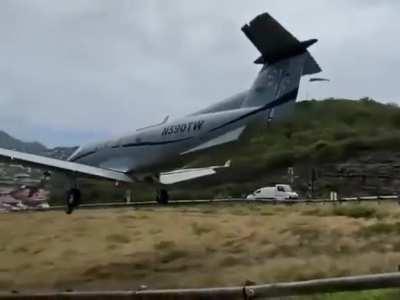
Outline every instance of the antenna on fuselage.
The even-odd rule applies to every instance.
[[[149,129],[150,128],[159,126],[165,124],[169,119],[169,115],[167,115],[163,120],[162,122],[152,125],[141,128],[136,129],[136,131],[140,131],[145,129]]]

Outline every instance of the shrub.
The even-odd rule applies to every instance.
[[[310,215],[323,217],[326,216],[343,216],[353,218],[380,218],[384,216],[384,213],[375,209],[376,208],[360,205],[343,205],[339,206],[335,206],[331,208],[327,209],[319,208],[314,208],[308,209],[302,212],[303,215]]]
[[[192,223],[191,226],[193,231],[195,235],[200,235],[211,232],[212,230],[212,228],[208,226],[204,226],[197,223]]]
[[[358,205],[352,205],[350,206],[337,206],[333,208],[333,215],[341,216],[345,216],[353,218],[370,218],[377,217],[377,213],[376,209],[371,207]]]
[[[247,259],[239,257],[233,256],[227,256],[221,260],[220,265],[222,267],[231,267],[237,265],[246,265],[247,263]]]
[[[163,254],[160,261],[163,263],[167,263],[189,256],[189,254],[187,251],[178,249],[173,249]]]
[[[370,236],[386,234],[400,234],[400,222],[392,223],[385,223],[381,222],[379,223],[373,224],[363,228],[360,231],[361,234],[368,237]]]
[[[111,242],[120,243],[128,243],[130,242],[130,238],[126,236],[119,234],[111,234],[106,237],[107,241]]]
[[[155,249],[158,250],[170,249],[174,247],[175,246],[175,242],[171,241],[161,241],[157,243],[154,246]]]

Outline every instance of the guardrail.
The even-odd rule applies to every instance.
[[[269,205],[284,205],[307,204],[315,204],[340,203],[338,204],[349,202],[370,202],[393,201],[400,200],[399,195],[383,195],[381,196],[370,196],[348,197],[339,198],[338,200],[322,199],[307,199],[285,200],[273,200],[269,199],[249,200],[242,198],[208,199],[198,200],[183,200],[169,201],[168,206],[176,206],[219,203],[257,203]],[[145,207],[166,206],[165,204],[161,205],[155,201],[150,201],[146,202],[121,202],[99,203],[92,203],[82,204],[78,207],[81,209],[92,209],[128,207]],[[12,212],[37,211],[46,211],[63,210],[66,208],[62,205],[58,205],[47,208],[30,208],[23,210],[9,211]]]
[[[253,285],[249,285],[233,287],[189,289],[146,290],[101,291],[64,291],[27,293],[15,291],[9,292],[0,292],[0,300],[30,299],[39,300],[66,299],[117,299],[150,300],[158,299],[177,300],[200,300],[217,299],[221,300],[228,299],[256,299],[291,296],[341,292],[348,291],[356,291],[376,289],[396,288],[400,288],[400,273],[388,273],[381,274],[333,278],[311,280],[307,281]]]
[[[339,198],[338,200],[322,199],[307,199],[285,200],[274,200],[268,199],[250,200],[243,198],[208,199],[198,200],[181,200],[169,201],[168,206],[190,205],[197,204],[227,203],[256,203],[270,205],[282,205],[307,204],[332,203],[357,202],[376,201],[391,201],[400,199],[398,195],[385,195],[381,196],[371,196],[349,197]],[[80,205],[80,208],[92,208],[123,207],[145,207],[160,206],[160,204],[155,201],[149,201],[147,202],[134,202],[128,203],[124,202],[104,203],[100,203],[84,204]],[[64,206],[50,206],[50,210],[64,209]]]

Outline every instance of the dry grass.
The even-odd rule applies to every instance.
[[[239,285],[248,280],[258,283],[307,279],[321,277],[395,271],[400,261],[399,224],[397,220],[400,213],[400,207],[396,204],[371,204],[336,207],[327,205],[315,206],[303,205],[270,207],[257,204],[227,206],[223,205],[185,208],[168,207],[150,210],[117,209],[113,210],[80,210],[69,217],[61,212],[10,214],[0,214],[0,289],[40,288],[133,288],[143,283],[153,288],[194,287],[228,285]]]

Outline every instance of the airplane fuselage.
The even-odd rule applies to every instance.
[[[256,107],[247,107],[218,112],[195,114],[161,124],[138,130],[132,134],[115,139],[80,147],[69,159],[71,161],[103,168],[121,171],[128,174],[143,173],[151,173],[156,170],[169,169],[180,166],[184,160],[185,153],[209,141],[243,126],[251,120],[263,119],[266,115],[265,109],[261,109]]]

